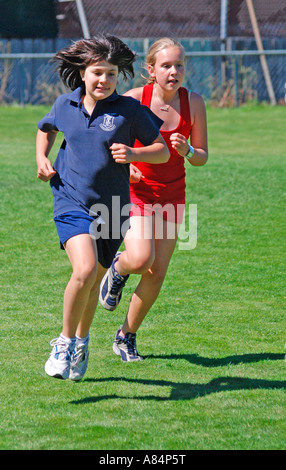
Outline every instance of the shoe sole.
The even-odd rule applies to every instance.
[[[103,278],[100,285],[99,299],[100,303],[106,310],[113,311],[116,309],[118,304],[114,306],[110,306],[105,300],[106,299],[102,297],[102,291],[103,287],[106,282],[111,282],[108,280],[109,274],[109,269],[108,269]],[[106,296],[104,297],[107,297],[107,293]],[[112,283],[112,280],[111,281]]]
[[[121,299],[122,293],[123,292],[121,292],[117,302],[115,305],[111,305],[107,303],[105,299],[106,299],[108,295],[107,293],[103,299],[102,294],[103,286],[104,286],[107,279],[108,285],[111,285],[113,280],[113,276],[110,272],[110,267],[105,274],[102,280],[100,285],[99,296],[99,301],[100,303],[103,307],[104,308],[109,311],[114,311],[118,306]],[[120,256],[121,252],[122,251],[118,251],[115,256],[114,258],[116,259]],[[108,279],[108,278],[110,275],[110,279]],[[107,289],[108,293],[109,289]]]
[[[113,349],[114,353],[118,356],[122,356],[121,355],[120,351],[118,347],[114,342],[113,345]]]

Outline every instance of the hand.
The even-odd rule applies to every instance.
[[[134,165],[132,164],[130,164],[130,183],[137,183],[142,179],[140,178],[144,178],[141,171]]]
[[[187,139],[182,135],[178,133],[173,133],[170,137],[171,144],[174,149],[183,157],[188,153],[189,148]]]
[[[131,148],[123,144],[113,143],[111,147],[110,146],[111,153],[115,162],[123,164],[130,163],[135,160],[134,159],[134,155]]]
[[[52,166],[51,162],[50,161],[47,157],[43,157],[42,159],[38,160],[38,166],[37,177],[43,181],[46,182],[50,180],[56,173],[56,172]]]

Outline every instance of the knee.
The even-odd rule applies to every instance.
[[[166,271],[163,269],[156,269],[151,268],[149,272],[148,274],[149,274],[152,284],[153,285],[155,289],[160,289],[164,281],[166,275]]]
[[[138,253],[134,254],[128,258],[128,262],[130,269],[131,272],[135,274],[143,274],[147,272],[151,267],[154,262],[155,257],[153,253],[149,253]]]
[[[91,288],[95,283],[96,281],[97,272],[97,268],[95,264],[91,263],[88,263],[81,265],[74,269],[73,273],[73,277],[74,279],[78,284],[80,288],[89,287]]]

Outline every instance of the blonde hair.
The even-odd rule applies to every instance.
[[[154,66],[156,62],[156,56],[158,52],[165,49],[169,47],[177,47],[181,49],[184,53],[184,48],[181,43],[173,39],[168,37],[164,37],[156,41],[150,46],[146,59],[146,63],[145,67],[148,71],[148,65]],[[147,79],[148,83],[149,84],[154,83],[155,79],[154,77],[150,77],[150,76],[147,78],[142,75],[143,78]]]

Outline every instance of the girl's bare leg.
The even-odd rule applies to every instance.
[[[98,301],[100,285],[102,279],[106,271],[106,268],[103,268],[99,262],[98,264],[97,275],[96,280],[90,292],[88,301],[84,312],[83,313],[77,328],[76,335],[81,338],[86,337],[89,333],[90,328],[93,320]]]
[[[166,235],[168,222],[163,221],[164,227],[164,238],[155,240],[155,260],[149,271],[142,275],[141,279],[135,291],[132,296],[126,318],[122,328],[122,331],[125,335],[127,332],[136,333],[136,332],[150,309],[156,300],[158,296],[166,274],[168,267],[171,258],[176,244],[178,230],[173,231],[175,234],[173,238],[167,238]]]
[[[69,338],[74,338],[78,328],[82,323],[82,333],[86,332],[87,326],[91,324],[97,301],[97,290],[95,286],[97,282],[98,273],[102,271],[98,270],[97,251],[95,241],[91,239],[90,234],[82,234],[71,238],[66,243],[65,248],[73,269],[73,271],[64,293],[63,318],[63,329],[62,334]]]
[[[153,220],[152,216],[136,216],[130,218],[130,228],[127,233],[124,242],[126,250],[122,252],[115,266],[118,273],[123,276],[127,274],[141,274],[148,271],[148,270],[153,263],[155,255],[153,229]]]

